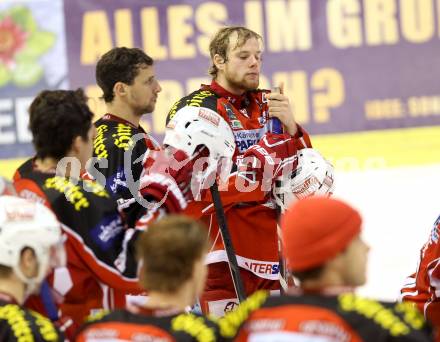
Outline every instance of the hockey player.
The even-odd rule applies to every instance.
[[[76,340],[80,342],[92,341],[96,342],[114,340],[125,341],[215,341],[219,338],[217,325],[205,318],[184,312],[193,304],[197,296],[203,289],[206,277],[207,270],[204,259],[209,248],[209,242],[206,228],[199,223],[185,216],[169,216],[154,223],[142,235],[137,244],[138,255],[142,261],[141,278],[141,284],[148,291],[149,296],[146,302],[131,306],[126,310],[120,310],[109,313],[86,325],[79,333]]]
[[[431,333],[421,314],[408,303],[386,303],[360,297],[353,293],[354,287],[365,284],[367,256],[369,248],[360,236],[362,220],[358,212],[342,201],[326,197],[311,197],[296,202],[286,213],[281,221],[285,255],[287,259],[288,268],[300,283],[299,287],[289,289],[286,295],[270,297],[268,291],[259,291],[242,304],[236,311],[224,317],[220,324],[222,333],[229,337],[236,335],[235,341],[353,341],[431,341]]]
[[[440,216],[435,221],[428,240],[420,251],[420,258],[416,272],[406,279],[405,284],[401,290],[401,298],[405,301],[413,303],[417,306],[424,315],[426,319],[430,321],[438,331],[440,328],[440,297],[439,293],[440,285],[439,279],[440,279],[439,269],[440,259],[440,246],[439,242],[440,228]]]
[[[19,195],[43,203],[52,209],[62,224],[62,228],[66,235],[67,268],[56,270],[49,280],[58,298],[62,298],[59,308],[62,314],[73,318],[76,323],[81,323],[84,317],[97,310],[124,306],[126,293],[140,293],[137,278],[137,265],[133,251],[133,244],[140,232],[127,225],[117,210],[116,203],[109,193],[96,182],[79,180],[79,174],[92,154],[94,134],[96,130],[92,123],[93,116],[86,103],[86,99],[81,89],[74,91],[44,91],[35,98],[30,107],[30,124],[36,155],[20,166],[14,177],[14,185]],[[142,196],[151,203],[158,202],[163,203],[160,207],[154,206],[150,209],[139,206],[150,219],[174,210],[180,211],[187,205],[179,187],[186,188],[190,178],[190,174],[183,169],[161,174],[167,181],[167,186],[157,180],[154,174],[145,175],[144,183],[149,185],[141,189]],[[56,311],[49,314],[56,319]]]
[[[93,154],[99,161],[88,169],[90,175],[105,187],[117,200],[119,208],[125,212],[127,221],[132,226],[138,218],[138,204],[135,200],[133,195],[136,191],[136,184],[144,173],[146,154],[147,150],[158,150],[159,148],[139,124],[142,115],[154,111],[157,98],[161,88],[156,78],[152,59],[141,50],[136,48],[117,47],[104,54],[97,63],[96,70],[96,82],[103,92],[103,98],[107,107],[107,113],[95,123],[97,132],[93,142]],[[128,155],[127,160],[123,159]]]
[[[22,305],[28,295],[39,292],[41,284],[47,273],[54,267],[61,267],[65,261],[65,256],[63,247],[61,227],[52,212],[41,204],[10,196],[0,196],[0,342],[15,341],[64,341],[63,337],[49,319],[33,311],[25,309]]]
[[[242,167],[240,180],[234,173],[227,187],[220,192],[245,288],[247,295],[258,289],[279,289],[278,275],[279,261],[277,242],[277,213],[274,202],[270,195],[275,174],[270,175],[267,180],[268,185],[262,190],[261,179],[256,179],[253,161],[257,161],[262,169],[268,159],[264,157],[274,152],[281,161],[291,157],[291,169],[296,162],[294,158],[298,149],[312,146],[307,133],[295,123],[288,99],[284,94],[271,94],[270,91],[258,89],[261,61],[261,37],[251,30],[241,27],[227,27],[219,31],[210,43],[211,66],[210,73],[213,79],[210,85],[204,85],[198,90],[176,102],[169,113],[168,120],[172,119],[176,112],[184,106],[206,107],[216,111],[227,121],[233,131],[237,147],[234,161],[238,164],[240,160],[248,161]],[[187,212],[197,217],[202,212],[204,221],[209,228],[214,245],[207,258],[209,269],[206,289],[201,298],[202,310],[219,316],[224,314],[226,308],[230,309],[238,304],[237,298],[228,269],[227,258],[219,232],[211,198],[208,191],[207,196],[200,201],[191,203]],[[266,134],[263,141],[263,135],[269,131],[270,117],[277,117],[284,125],[285,135]],[[282,163],[277,162],[278,173],[282,170]],[[257,146],[249,152],[249,147],[260,142]]]

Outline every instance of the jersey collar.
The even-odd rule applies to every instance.
[[[332,296],[336,296],[345,293],[350,292],[354,292],[354,287],[346,286],[327,286],[329,287],[314,288],[310,288],[292,287],[288,289],[287,293],[291,295],[300,295],[309,294],[313,295]]]
[[[218,95],[223,98],[225,98],[235,107],[240,109],[241,108],[243,103],[247,97],[245,92],[244,94],[240,95],[233,94],[228,91],[225,89],[214,80],[213,79],[210,85],[211,90],[215,92]]]
[[[172,316],[180,314],[184,312],[184,311],[172,307],[156,308],[150,308],[134,303],[130,303],[132,304],[128,306],[128,310],[133,313],[142,315],[147,316],[159,317]]]
[[[106,121],[113,121],[117,122],[122,123],[129,126],[133,128],[141,128],[139,127],[141,126],[137,127],[130,122],[122,118],[110,113],[105,113],[107,114],[103,115],[102,119]]]

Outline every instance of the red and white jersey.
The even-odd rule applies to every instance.
[[[279,259],[277,229],[277,213],[274,202],[267,190],[263,191],[259,186],[254,189],[250,187],[244,188],[236,185],[244,183],[235,171],[230,177],[226,184],[220,184],[219,188],[229,230],[236,253],[239,266],[252,272],[263,279],[278,280]],[[268,115],[267,90],[248,91],[243,96],[237,96],[229,93],[214,81],[208,86],[204,85],[198,90],[176,102],[168,115],[168,121],[172,118],[178,110],[185,106],[207,107],[220,114],[229,124],[235,137],[236,147],[235,159],[242,154],[251,146],[257,143],[269,129]],[[210,237],[215,244],[207,257],[207,263],[226,262],[227,257],[220,234],[210,193],[201,201],[189,203],[186,213],[196,217],[202,215],[202,219],[210,230]],[[298,126],[298,132],[295,137],[297,141],[297,149],[312,147],[308,135],[302,128]]]
[[[439,240],[440,234],[440,215],[435,222],[430,235],[429,239],[425,244],[421,250],[419,263],[416,272],[407,278],[401,292],[401,298],[405,301],[410,301],[416,304],[419,309],[423,312],[426,318],[431,321],[436,328],[440,328],[440,244]]]

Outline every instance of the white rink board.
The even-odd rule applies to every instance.
[[[349,172],[337,171],[335,196],[347,200],[362,213],[364,220],[364,228],[363,237],[370,246],[367,284],[358,290],[359,294],[385,300],[395,300],[398,296],[405,277],[415,271],[421,246],[427,241],[431,229],[436,219],[440,214],[440,164],[433,165],[386,169]]]

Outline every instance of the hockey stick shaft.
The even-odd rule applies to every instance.
[[[210,189],[213,200],[214,205],[218,224],[225,248],[227,254],[228,262],[234,287],[238,298],[240,302],[244,301],[246,298],[243,282],[241,277],[236,255],[229,232],[227,224],[226,218],[216,182],[214,182]]]
[[[287,280],[286,267],[285,262],[281,237],[281,230],[278,224],[277,227],[278,242],[279,262],[279,280],[281,287],[280,291],[282,295],[283,294],[286,293],[288,288]]]

